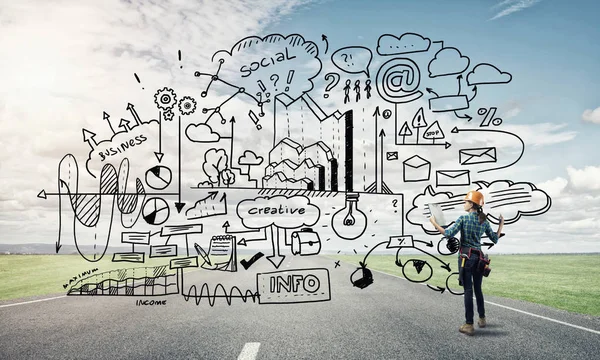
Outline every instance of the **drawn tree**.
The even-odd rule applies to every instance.
[[[222,171],[220,175],[222,182],[222,183],[228,187],[234,183],[235,181],[235,175],[230,169],[226,169]]]
[[[221,173],[228,168],[228,157],[224,149],[210,149],[205,153],[203,166],[203,170],[212,184],[217,184],[217,186],[220,186],[222,177]]]

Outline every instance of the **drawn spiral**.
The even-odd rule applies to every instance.
[[[377,74],[377,78],[376,83],[378,92],[381,97],[388,102],[397,104],[402,103],[407,103],[418,99],[424,94],[418,88],[420,84],[420,71],[416,63],[407,58],[395,58],[388,61],[381,66]]]

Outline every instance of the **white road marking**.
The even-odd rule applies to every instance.
[[[0,305],[0,308],[9,307],[13,306],[22,305],[39,302],[57,299],[66,297],[66,295],[62,295],[62,296],[55,297],[42,299],[28,301],[24,302],[9,304],[4,305]]]
[[[492,302],[488,301],[489,300],[484,300],[484,302],[493,305],[500,307],[517,312],[518,312],[550,321],[582,330],[590,332],[597,334],[600,334],[600,331],[569,323],[547,317],[535,314],[514,308]],[[406,278],[391,274],[376,270],[371,269],[371,271],[376,272],[408,281]],[[427,284],[423,283],[419,285],[427,286]],[[351,265],[357,266],[356,264],[347,263]]]
[[[251,343],[246,343],[237,359],[240,360],[255,360],[259,350],[260,344],[259,342],[253,342]]]
[[[600,331],[595,330],[576,325],[558,320],[543,316],[535,314],[521,310],[510,307],[504,305],[498,304],[485,300],[485,303],[487,303],[511,310],[543,319],[561,324],[573,327],[579,329],[591,332],[596,334],[600,334]]]

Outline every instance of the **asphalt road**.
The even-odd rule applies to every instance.
[[[374,271],[374,283],[365,289],[353,287],[349,279],[355,267],[345,263],[335,269],[334,260],[321,257],[294,258],[288,255],[279,269],[328,268],[331,282],[331,301],[294,304],[260,304],[249,299],[232,298],[230,307],[225,298],[218,298],[212,307],[205,297],[198,304],[191,298],[188,302],[180,295],[150,298],[136,297],[71,296],[50,300],[0,308],[0,359],[238,359],[474,359],[575,359],[600,357],[600,318],[574,314],[529,303],[488,296],[486,307],[488,327],[476,330],[475,336],[470,337],[457,332],[464,319],[462,296],[434,292],[425,286]],[[256,289],[256,273],[274,271],[272,266],[264,257],[246,271],[240,266],[237,273],[197,271],[185,275],[185,287],[209,283],[211,291],[218,282],[228,289],[235,284],[241,289]],[[166,305],[135,306],[138,299],[168,300]]]

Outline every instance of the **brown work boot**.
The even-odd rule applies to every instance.
[[[468,324],[464,323],[459,329],[459,332],[466,334],[470,336],[474,335],[474,329],[473,324]]]
[[[480,328],[484,328],[486,325],[486,318],[484,317],[479,317],[478,321],[478,325]]]

